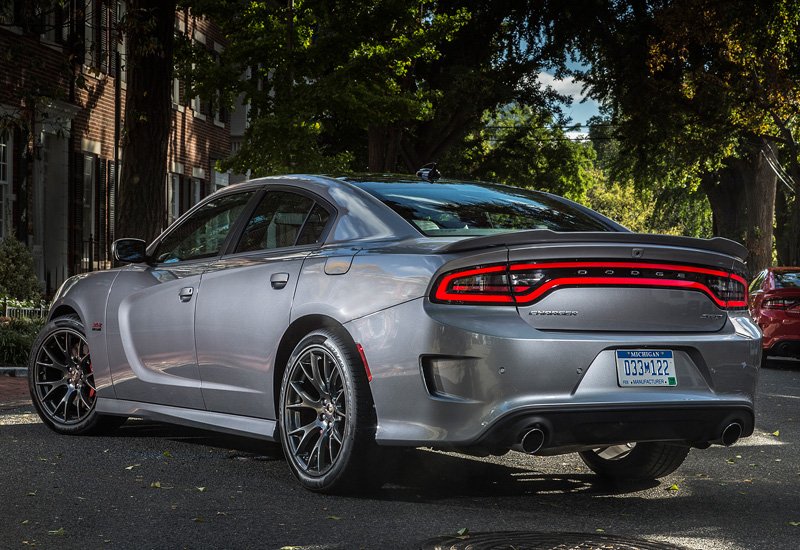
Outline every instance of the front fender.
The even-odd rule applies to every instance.
[[[109,365],[107,347],[104,330],[106,323],[108,294],[120,270],[109,270],[76,275],[64,282],[57,292],[48,316],[48,321],[67,315],[77,315],[84,327],[86,339],[90,349],[92,369],[94,373],[96,388],[100,397],[114,397]]]

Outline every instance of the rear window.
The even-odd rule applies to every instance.
[[[774,271],[775,285],[776,288],[800,288],[800,272]]]
[[[356,185],[367,191],[386,204],[425,235],[432,236],[475,236],[534,229],[547,229],[564,232],[577,231],[611,231],[609,227],[589,214],[567,203],[562,202],[551,196],[533,191],[493,184],[436,182],[379,182],[350,180]]]

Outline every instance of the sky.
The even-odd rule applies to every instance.
[[[555,80],[553,76],[545,72],[539,73],[539,81],[544,85],[552,86],[555,91],[573,98],[572,106],[564,107],[564,113],[572,119],[572,123],[579,124],[584,124],[593,116],[599,115],[599,104],[590,98],[583,101],[584,97],[581,92],[582,84],[574,79],[569,78],[562,80]],[[588,128],[582,128],[582,133],[588,132]]]

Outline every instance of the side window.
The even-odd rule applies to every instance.
[[[165,263],[198,259],[217,256],[231,228],[256,191],[246,192],[220,197],[207,203],[185,220],[159,244],[156,254],[156,262]]]
[[[309,215],[296,244],[303,245],[315,244],[320,242],[323,232],[330,218],[330,214],[322,207],[318,204],[316,204]]]
[[[294,193],[282,191],[270,191],[264,198],[249,221],[235,252],[245,252],[314,243],[318,242],[330,217],[327,211],[308,197]]]
[[[749,289],[749,293],[752,293],[760,289],[767,275],[767,271],[765,270],[758,274],[756,278],[752,281]]]

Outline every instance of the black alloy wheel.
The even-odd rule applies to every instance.
[[[28,375],[29,387],[33,403],[43,422],[54,431],[64,434],[80,434],[96,432],[103,428],[109,428],[124,422],[125,417],[106,417],[96,413],[97,394],[91,357],[83,326],[78,317],[71,315],[54,319],[44,327],[36,339],[31,352]]]
[[[353,492],[362,488],[369,477],[366,468],[374,446],[375,417],[365,371],[357,352],[337,333],[327,330],[319,330],[309,334],[296,346],[283,377],[280,398],[280,426],[282,446],[293,473],[306,488],[321,492]]]

